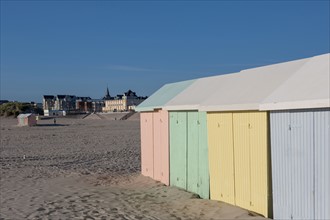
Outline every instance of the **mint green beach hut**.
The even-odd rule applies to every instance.
[[[169,186],[169,131],[168,112],[162,109],[164,105],[174,97],[192,84],[195,80],[191,80],[174,83],[166,84],[158,90],[136,108],[136,111],[141,112],[140,116],[141,138],[141,173],[165,184]]]
[[[199,78],[186,89],[176,96],[165,105],[164,109],[169,111],[170,149],[170,185],[179,187],[191,192],[198,194],[202,198],[209,199],[210,195],[210,183],[209,170],[208,147],[207,114],[205,111],[198,111],[199,105],[213,93],[218,87],[219,81],[222,76],[213,76],[215,77]]]

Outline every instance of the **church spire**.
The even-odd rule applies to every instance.
[[[107,88],[105,96],[104,95],[103,100],[110,100],[111,98],[108,87],[108,86],[107,84]]]

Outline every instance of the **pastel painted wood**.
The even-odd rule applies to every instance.
[[[268,218],[270,214],[271,199],[270,168],[269,164],[270,157],[268,139],[269,141],[268,130],[268,112],[215,112],[207,114],[209,149],[210,183],[210,191],[211,199],[219,200],[225,202],[259,213]]]
[[[141,113],[141,165],[141,171],[143,175],[148,176],[165,184],[169,186],[169,162],[168,121],[168,112],[164,110],[158,110],[160,111],[149,112],[145,112]]]
[[[171,185],[176,186],[197,194],[202,198],[209,199],[209,180],[208,157],[207,132],[206,117],[206,112],[192,112],[179,111],[181,112],[170,112],[170,179]]]
[[[148,112],[144,112],[146,113],[141,114],[140,122],[141,128],[141,171],[142,175],[148,176],[152,178],[153,178],[154,174],[153,171],[154,163],[154,159],[153,138],[153,113]]]

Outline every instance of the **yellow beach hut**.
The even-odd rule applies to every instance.
[[[269,112],[265,111],[259,111],[259,104],[279,86],[289,78],[309,60],[307,59],[294,61],[245,70],[238,73],[223,75],[218,82],[218,87],[215,91],[210,91],[210,96],[199,105],[199,110],[207,112],[209,155],[210,185],[210,195],[211,199],[223,201],[250,210],[268,217],[272,217],[272,188],[270,159]]]

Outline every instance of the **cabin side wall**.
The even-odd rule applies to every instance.
[[[210,198],[213,200],[217,200],[225,202],[230,204],[235,205],[235,197],[234,158],[233,126],[233,113],[207,113],[208,138],[208,142],[209,150],[208,148],[209,162],[210,184]]]
[[[154,112],[152,113],[153,117],[153,170],[154,168],[153,174],[154,172],[153,178],[158,181],[161,181],[162,177],[162,146],[162,127],[161,116],[160,112]]]
[[[141,140],[141,171],[142,175],[147,176],[154,178],[153,163],[154,154],[153,143],[153,136],[154,138],[153,131],[153,113],[151,112],[144,112],[140,114]]]
[[[315,189],[315,219],[330,219],[330,109],[326,110],[316,111],[314,114],[314,120],[315,148],[314,146],[315,152]]]
[[[208,148],[208,138],[207,133],[208,135],[207,124],[207,116],[206,112],[198,112],[199,117],[198,126],[199,132],[198,130],[199,136],[199,146],[198,151],[199,159],[199,163],[198,168],[199,166],[198,185],[199,190],[198,193],[201,198],[208,199],[210,198],[210,180],[209,169]]]
[[[186,190],[197,194],[202,198],[209,199],[209,180],[208,157],[207,131],[206,118],[206,112],[188,111],[179,111],[177,112],[170,112],[170,181],[171,185],[177,186]]]
[[[170,135],[170,185],[178,187],[183,189],[187,189],[187,114],[184,112],[169,112],[170,121],[169,125]]]
[[[330,155],[330,137],[330,109],[326,109],[295,110],[285,111],[277,111],[271,112],[272,169],[273,177],[273,193],[274,215],[274,219],[282,219],[286,218],[295,219],[330,219],[329,209],[330,189],[329,191],[330,179],[329,163]]]
[[[160,110],[159,115],[160,113],[160,120],[161,124],[160,128],[161,132],[160,138],[162,139],[160,141],[161,145],[161,179],[160,181],[166,185],[169,185],[169,118],[168,111],[164,110]]]
[[[269,181],[270,170],[269,167],[270,154],[268,128],[268,112],[221,112],[219,113],[208,113],[208,120],[209,134],[208,138],[209,142],[209,155],[211,198],[230,203],[261,214],[269,218],[269,207],[271,202],[269,193],[271,185]]]

